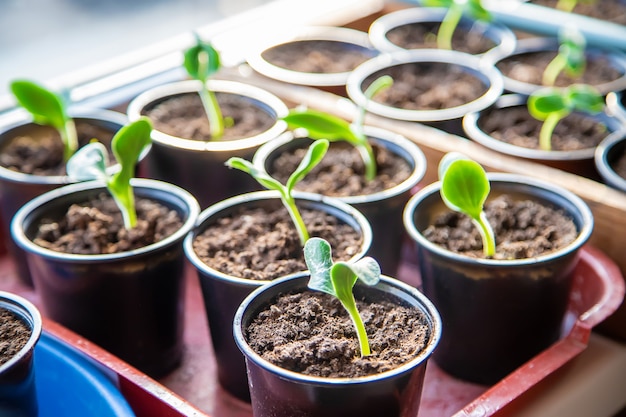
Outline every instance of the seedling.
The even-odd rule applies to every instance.
[[[221,65],[220,55],[216,49],[209,43],[202,40],[196,35],[197,40],[196,44],[184,52],[184,66],[188,74],[193,78],[201,82],[201,90],[199,94],[205,111],[209,120],[211,135],[212,139],[217,140],[224,135],[225,121],[218,103],[215,93],[208,88],[207,83],[208,79],[220,69]]]
[[[361,355],[362,357],[369,356],[371,352],[365,327],[358,311],[352,290],[358,279],[370,286],[375,285],[380,280],[381,270],[379,264],[372,258],[366,257],[354,262],[339,262],[333,263],[330,244],[326,240],[314,237],[308,240],[304,247],[304,257],[310,273],[309,288],[315,290],[324,292],[337,297],[348,313],[353,323],[358,337]]]
[[[441,182],[440,194],[444,202],[451,210],[463,213],[469,216],[481,234],[484,257],[494,257],[496,250],[496,246],[494,233],[487,219],[483,208],[490,191],[490,183],[482,166],[476,162],[467,158],[461,154],[452,152],[445,155],[441,160],[438,168],[439,178]]]
[[[148,118],[142,117],[136,121],[125,126],[116,133],[111,142],[111,149],[120,167],[119,171],[109,175],[106,169],[106,162],[108,158],[108,153],[106,148],[101,142],[94,141],[82,147],[68,160],[66,169],[68,176],[78,181],[95,180],[104,180],[109,191],[114,199],[122,214],[125,228],[130,229],[136,226],[137,219],[133,189],[130,183],[130,179],[134,176],[136,164],[144,148],[151,143],[150,135],[152,126]]]
[[[545,150],[551,150],[552,147],[551,142],[553,132],[559,121],[567,116],[574,111],[584,112],[588,114],[596,114],[600,112],[604,109],[604,99],[597,89],[589,85],[581,84],[574,84],[564,88],[557,88],[551,87],[538,90],[531,94],[527,102],[527,107],[530,114],[536,119],[544,122],[540,130],[539,145],[540,149]]]
[[[556,7],[558,9],[567,12],[572,12],[576,5],[578,4],[579,0],[562,0],[558,0]],[[597,1],[595,0],[580,0],[582,2],[580,3],[589,4],[593,4]]]
[[[359,107],[356,119],[352,124],[332,114],[314,110],[297,108],[290,111],[288,115],[283,118],[287,123],[290,129],[304,128],[311,139],[326,139],[330,141],[346,141],[356,147],[364,163],[366,180],[371,182],[376,176],[377,171],[376,160],[372,148],[366,136],[363,132],[363,126],[365,115],[365,107]],[[364,94],[368,101],[377,93],[392,85],[393,79],[388,76],[382,76],[374,81],[366,90]]]
[[[35,123],[50,126],[56,129],[59,133],[64,145],[64,163],[70,158],[78,148],[78,142],[76,129],[74,121],[68,114],[64,100],[58,95],[42,86],[27,80],[15,80],[10,84],[10,88],[18,103],[25,109],[32,114]]]
[[[430,7],[446,7],[447,11],[441,24],[437,36],[437,48],[451,50],[452,48],[452,37],[464,13],[475,20],[484,21],[492,21],[492,14],[482,6],[482,0],[423,0],[422,5]]]
[[[560,44],[558,53],[544,70],[542,82],[544,86],[554,86],[558,75],[563,71],[572,78],[578,78],[584,73],[586,66],[585,48],[586,44],[584,36],[575,28],[569,27],[565,27],[559,34],[559,40]]]
[[[301,215],[296,205],[295,200],[292,194],[295,185],[315,167],[322,159],[328,150],[329,144],[328,140],[320,139],[312,143],[309,147],[305,156],[296,169],[287,180],[286,184],[284,185],[245,159],[238,157],[232,157],[224,163],[229,167],[238,169],[249,174],[258,182],[267,189],[279,191],[281,200],[288,212],[297,230],[302,246],[309,240],[309,235]]]

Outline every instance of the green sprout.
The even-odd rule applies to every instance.
[[[482,166],[476,162],[458,153],[453,152],[445,155],[440,162],[438,169],[441,186],[440,193],[443,201],[451,210],[463,213],[469,216],[481,235],[483,244],[483,252],[486,257],[493,257],[496,252],[496,246],[494,233],[487,219],[483,208],[490,191],[490,183]]]
[[[584,73],[586,66],[586,61],[585,50],[586,42],[584,37],[576,28],[566,27],[559,32],[559,40],[560,46],[557,54],[544,70],[542,82],[544,86],[554,86],[558,75],[563,71],[572,78],[578,78]]]
[[[112,139],[111,146],[112,151],[120,167],[119,171],[109,175],[106,169],[106,162],[108,158],[108,153],[106,147],[101,142],[93,141],[80,149],[67,162],[67,175],[78,181],[94,180],[95,179],[104,180],[109,191],[114,199],[122,214],[125,228],[130,229],[136,226],[137,219],[133,189],[129,182],[134,175],[136,164],[142,152],[151,142],[150,137],[152,126],[148,118],[143,117],[121,128]]]
[[[532,93],[529,97],[527,103],[527,107],[529,112],[534,118],[543,122],[540,132],[539,143],[539,148],[543,150],[551,150],[552,147],[551,142],[553,132],[559,121],[567,116],[574,111],[584,112],[588,114],[596,114],[604,110],[604,98],[595,87],[584,84],[573,84],[565,88],[556,88],[552,87],[540,89]]]
[[[481,0],[423,0],[422,4],[429,7],[446,7],[447,11],[437,33],[437,42],[438,48],[452,50],[452,37],[463,15],[466,14],[475,20],[484,21],[488,21],[492,20],[492,16],[490,12],[483,7]]]
[[[359,107],[356,119],[352,124],[334,115],[319,111],[307,109],[293,109],[283,119],[291,129],[303,128],[308,132],[308,136],[312,139],[326,139],[330,141],[345,141],[355,146],[362,158],[365,168],[365,177],[368,182],[376,178],[377,170],[375,155],[372,148],[363,130],[363,126],[365,115],[365,107]],[[366,90],[364,94],[368,101],[376,94],[393,84],[393,79],[389,76],[382,76],[374,81]]]
[[[310,238],[304,246],[304,258],[310,273],[309,288],[315,290],[324,292],[336,297],[347,311],[354,325],[358,337],[361,355],[362,357],[369,356],[371,352],[368,338],[364,324],[360,316],[352,290],[358,279],[370,286],[375,285],[380,280],[381,270],[379,264],[372,258],[366,257],[354,262],[341,262],[333,263],[330,244],[326,240],[319,238]]]
[[[560,10],[567,12],[572,12],[575,7],[578,3],[580,1],[581,3],[588,4],[593,4],[597,1],[595,0],[558,0],[556,5],[555,7]]]
[[[207,80],[220,69],[221,65],[220,57],[218,52],[210,43],[203,41],[196,35],[197,40],[196,44],[184,52],[184,66],[188,74],[193,78],[201,82],[201,89],[199,94],[205,111],[209,120],[210,129],[212,138],[216,140],[223,136],[225,127],[225,121],[218,103],[215,93],[207,88]]]
[[[284,185],[250,162],[240,157],[232,157],[224,163],[229,167],[238,169],[249,174],[258,182],[267,189],[279,191],[281,200],[288,212],[297,230],[302,246],[309,240],[309,234],[292,195],[295,185],[315,167],[322,159],[328,150],[329,144],[328,140],[320,139],[312,143],[309,147],[306,154],[296,169],[289,177]]]
[[[68,114],[64,100],[58,95],[42,86],[27,80],[16,80],[10,83],[10,88],[18,103],[25,109],[32,114],[35,123],[50,126],[58,131],[64,146],[64,163],[70,158],[78,148],[78,142],[76,129],[74,121]]]

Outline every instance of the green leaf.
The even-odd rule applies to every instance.
[[[353,296],[352,289],[357,280],[357,277],[349,264],[342,262],[338,262],[332,265],[330,273],[331,280],[335,293],[336,297],[344,303],[346,300],[350,300]]]
[[[380,266],[377,261],[370,257],[365,257],[349,265],[352,271],[357,277],[360,280],[367,285],[371,286],[377,284],[380,279],[381,271]]]
[[[282,118],[288,125],[290,129],[302,128],[307,130],[309,137],[313,139],[326,139],[330,141],[346,140],[352,143],[358,142],[358,138],[355,138],[354,134],[348,122],[336,116],[326,113],[314,110],[306,109],[292,109],[287,116]]]
[[[221,61],[218,51],[213,47],[211,43],[203,41],[196,35],[197,40],[196,44],[184,52],[184,62],[183,64],[188,74],[193,78],[199,80],[204,83],[209,77],[217,72],[221,66]]]
[[[62,100],[58,95],[35,83],[25,80],[16,80],[11,83],[10,87],[13,94],[20,105],[32,114],[37,123],[51,126],[58,130],[63,129],[66,122],[69,118],[66,113],[65,106]]]
[[[476,20],[483,21],[487,22],[492,20],[493,16],[489,11],[482,6],[482,1],[478,0],[468,0],[465,5],[464,9],[469,16]]]
[[[318,165],[325,155],[329,147],[329,142],[325,139],[318,139],[311,144],[302,160],[297,168],[289,177],[286,184],[286,188],[291,192],[297,183],[309,173],[314,167]]]
[[[604,110],[605,100],[601,93],[594,87],[590,85],[580,84],[573,84],[568,89],[568,95],[572,104],[573,109],[590,114],[596,114]]]
[[[441,190],[441,196],[448,207],[456,211],[460,211],[475,219],[479,218],[486,200],[490,191],[490,186],[484,170],[481,165],[471,160],[460,157],[458,154],[448,154],[443,158],[447,160],[441,163],[446,166],[443,171]]]
[[[563,89],[557,88],[545,88],[536,91],[528,98],[527,105],[530,114],[535,118],[539,120],[545,120],[550,114],[560,112],[569,112],[569,104],[567,95],[563,95]]]
[[[280,191],[282,195],[285,193],[284,186],[278,181],[270,176],[264,171],[245,159],[238,157],[230,157],[225,163],[225,165],[231,168],[237,169],[250,175],[260,184],[267,189]]]
[[[310,279],[307,286],[311,289],[327,293],[335,297],[336,293],[330,277],[330,271],[333,264],[332,259],[332,250],[330,245],[326,240],[312,236],[306,243],[304,247],[304,255],[306,264],[310,274]]]
[[[108,177],[106,171],[106,163],[108,159],[108,152],[105,146],[99,142],[92,142],[80,148],[67,162],[66,167],[67,176],[77,181],[83,181],[99,179],[105,181]]]

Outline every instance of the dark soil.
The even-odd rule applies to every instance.
[[[408,178],[412,171],[410,165],[402,158],[390,152],[387,148],[373,144],[377,165],[377,175],[373,180],[368,182],[365,178],[363,161],[355,147],[343,142],[334,142],[320,163],[296,185],[296,189],[325,195],[341,197],[345,196],[368,195],[388,189],[399,184]],[[307,150],[306,148],[297,148],[292,151],[285,151],[273,161],[273,165],[270,169],[270,174],[283,183],[296,168],[302,160]]]
[[[304,374],[325,377],[357,377],[384,372],[395,368],[417,356],[424,348],[430,337],[430,330],[426,319],[420,310],[383,300],[372,302],[357,301],[357,305],[366,327],[372,353],[369,357],[361,357],[356,333],[347,313],[336,298],[324,293],[306,292],[282,295],[270,307],[259,314],[246,330],[245,336],[252,349],[271,363],[286,369]]]
[[[539,138],[542,122],[532,117],[525,106],[515,106],[489,110],[480,119],[478,125],[481,130],[498,140],[517,146],[533,149],[539,149]],[[552,149],[556,151],[569,151],[596,147],[609,133],[605,125],[590,117],[582,114],[572,113],[558,123],[553,133],[552,142]]]
[[[53,127],[33,125],[32,135],[15,137],[4,146],[0,153],[0,165],[8,169],[27,174],[50,176],[61,176],[66,174],[63,158],[64,147],[59,134]],[[115,133],[101,127],[77,119],[76,124],[79,146],[87,144],[94,138],[109,147],[111,140]]]
[[[5,363],[16,355],[27,344],[32,332],[29,326],[18,316],[10,310],[0,307],[0,365]]]
[[[484,94],[488,89],[480,79],[464,70],[461,66],[432,62],[422,62],[397,65],[377,72],[366,79],[363,85],[364,90],[371,82],[384,75],[390,75],[394,80],[393,85],[374,96],[374,101],[397,108],[413,110],[436,110],[460,106],[475,100]]]
[[[373,57],[374,53],[366,48],[344,42],[328,40],[301,40],[275,46],[263,52],[262,57],[267,61],[278,67],[300,72],[325,74],[349,72],[368,59]]]
[[[503,59],[495,65],[506,77],[522,82],[535,85],[542,85],[543,72],[547,66],[557,54],[557,51],[539,51],[513,55]],[[606,56],[594,54],[586,54],[587,65],[583,75],[579,78],[573,78],[568,76],[564,71],[557,77],[556,86],[563,87],[568,86],[574,83],[582,83],[596,86],[613,81],[625,75],[615,67]]]
[[[151,120],[155,129],[172,136],[200,141],[208,141],[212,140],[209,122],[200,98],[197,93],[188,93],[174,96],[158,103],[152,107],[148,108],[144,112]],[[232,125],[227,125],[221,140],[235,140],[254,136],[266,131],[275,124],[275,118],[250,99],[232,94],[222,94],[218,92],[216,96],[224,117],[232,119]]]
[[[122,252],[140,248],[160,241],[174,233],[182,227],[182,221],[177,212],[151,200],[140,198],[136,199],[137,217],[137,226],[129,231],[125,229],[120,211],[112,198],[104,193],[97,198],[79,205],[75,204],[70,207],[62,219],[47,219],[43,221],[34,240],[36,244],[54,251],[76,254],[106,254]]]
[[[622,0],[600,0],[596,1],[590,2],[579,1],[573,11],[575,13],[616,23],[623,25],[626,25],[626,1]],[[558,0],[531,0],[531,2],[536,4],[555,8]]]
[[[612,163],[612,167],[619,176],[625,179],[626,179],[626,153],[623,153],[616,161]]]
[[[485,212],[494,231],[497,246],[495,259],[524,259],[531,258],[554,251],[565,246],[574,241],[578,234],[574,221],[561,212],[532,201],[514,201],[511,197],[503,195],[485,204]],[[476,258],[484,258],[481,237],[477,229],[468,216],[455,212],[449,211],[438,218],[423,233],[428,240],[439,245],[451,251]]]
[[[436,39],[440,24],[434,23],[420,22],[399,26],[389,31],[386,35],[389,41],[396,45],[405,49],[438,48]],[[459,26],[454,32],[452,40],[452,49],[472,54],[481,54],[497,46],[492,40],[475,31]]]
[[[302,252],[302,247],[296,230],[285,208],[277,207],[265,208],[245,208],[232,215],[218,220],[194,239],[193,246],[196,253],[205,264],[224,273],[245,279],[268,280],[307,269]],[[340,222],[336,217],[316,210],[300,209],[304,221],[310,236],[322,237],[328,241],[333,249],[333,259],[346,261],[355,255],[362,246],[362,236],[350,226]]]

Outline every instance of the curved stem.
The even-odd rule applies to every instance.
[[[462,16],[462,9],[454,3],[449,7],[449,8],[440,26],[437,36],[437,42],[438,48],[443,49],[452,50],[452,42],[453,34]]]
[[[567,61],[564,56],[560,54],[554,57],[554,58],[546,67],[543,74],[542,83],[545,86],[554,86],[557,78],[561,71],[566,67]]]
[[[293,198],[285,194],[281,193],[283,202],[288,211],[289,215],[293,222],[297,230],[302,245],[304,248],[304,245],[309,238],[309,235],[305,224]]]
[[[208,90],[204,82],[200,95],[201,100],[209,121],[212,139],[216,140],[222,138],[224,131],[224,121],[216,96],[212,91]]]
[[[367,335],[364,324],[361,318],[357,308],[355,300],[353,294],[347,299],[340,299],[341,303],[347,311],[354,325],[356,330],[362,358],[363,357],[371,355],[371,352]]]
[[[539,148],[543,150],[551,150],[551,141],[553,132],[556,126],[562,117],[561,115],[556,113],[551,113],[545,120],[542,126],[540,131],[539,144]]]
[[[477,227],[481,235],[483,243],[483,252],[486,257],[493,257],[496,252],[496,246],[494,233],[492,228],[484,212],[482,212],[478,218],[472,219],[474,223]]]
[[[78,148],[78,141],[76,128],[75,123],[72,119],[68,119],[65,124],[63,129],[60,130],[61,138],[64,144],[64,161],[67,162],[71,156],[75,153]]]
[[[365,176],[367,181],[371,181],[376,177],[377,173],[377,166],[375,157],[371,144],[366,140],[361,144],[357,148],[363,160],[365,167]]]

